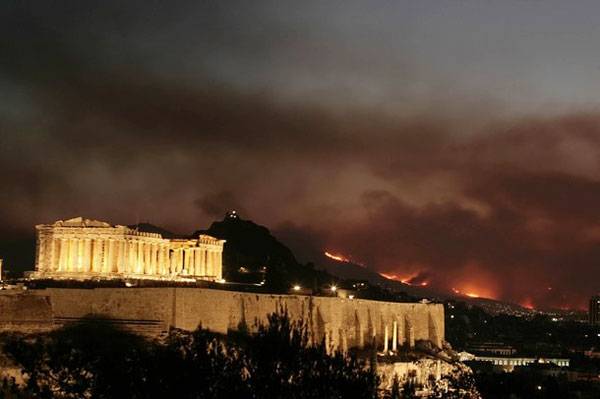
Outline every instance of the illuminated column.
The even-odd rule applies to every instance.
[[[178,270],[177,268],[178,274],[182,274],[183,273],[184,263],[184,250],[183,248],[178,251]]]
[[[76,271],[77,263],[78,247],[78,243],[76,239],[71,238],[70,240],[69,238],[69,261],[67,267],[70,272],[72,272]]]
[[[168,255],[168,274],[172,275],[173,273],[174,267],[174,263],[173,256],[174,258],[174,253],[169,246],[168,251],[167,249]]]
[[[157,267],[156,274],[159,275],[163,275],[164,273],[164,247],[162,243],[158,243],[157,246]]]
[[[396,352],[397,350],[397,340],[398,336],[397,335],[398,329],[398,325],[396,320],[393,321],[392,342],[392,351]]]
[[[91,263],[92,259],[91,252],[91,239],[89,238],[85,238],[84,240],[83,263],[82,267],[82,271],[87,272],[91,271]]]
[[[385,324],[384,331],[384,345],[383,350],[386,354],[388,351],[388,342],[389,338],[388,333],[388,326],[389,325]]]
[[[107,272],[109,273],[113,273],[115,268],[115,243],[114,239],[110,238],[108,240],[108,255]]]
[[[190,267],[189,274],[192,275],[196,275],[196,257],[197,249],[195,248],[191,248],[190,251]]]
[[[156,267],[155,274],[158,275],[162,275],[163,254],[163,248],[162,243],[158,243],[157,245],[156,243]]]
[[[174,275],[177,273],[178,261],[178,256],[179,250],[177,249],[173,249],[170,254],[171,264],[171,274]]]
[[[84,256],[84,240],[79,238],[77,240],[77,256],[76,269],[79,273],[83,270]]]
[[[98,254],[98,248],[97,239],[93,238],[95,239],[91,239],[91,245],[90,266],[90,271],[93,272],[97,272]]]
[[[158,261],[158,275],[164,275],[165,273],[165,248],[163,243],[159,244]]]
[[[47,247],[46,240],[47,240],[45,236],[41,236],[38,232],[38,239],[37,258],[37,262],[38,271],[45,271],[46,269],[46,245]]]
[[[148,243],[144,243],[144,257],[143,255],[144,262],[144,266],[143,270],[144,274],[150,274],[151,262],[150,256],[151,252],[150,244]]]
[[[164,274],[167,275],[171,274],[171,262],[170,251],[170,247],[167,243],[164,246]]]
[[[101,272],[104,273],[108,273],[109,271],[109,240],[107,239],[103,239],[102,242],[103,253],[102,262]]]
[[[140,240],[136,241],[136,252],[137,256],[136,263],[136,273],[140,274],[143,273],[143,244]]]
[[[133,273],[134,269],[134,263],[133,242],[129,239],[128,238],[125,242],[126,250],[126,257],[125,272],[128,273]]]
[[[128,253],[127,264],[126,269],[127,273],[135,273],[136,256],[135,251],[135,247],[134,242],[133,240],[129,240],[127,241]]]
[[[126,242],[122,239],[118,241],[118,273],[122,274],[125,273],[126,265],[126,258],[127,260],[126,251],[127,247],[126,246]]]
[[[207,248],[206,253],[206,275],[208,276],[212,276],[213,274],[213,255],[211,250]]]
[[[163,275],[167,275],[171,273],[171,259],[169,256],[169,246],[167,245],[163,245],[164,258],[163,261]]]
[[[54,238],[52,238],[50,242],[50,250],[49,261],[47,271],[55,271],[57,268],[57,252],[58,240]]]
[[[187,249],[184,249],[184,265],[183,274],[187,275],[188,273],[189,275],[190,269],[191,259],[190,252],[189,248],[185,248]]]
[[[401,318],[397,320],[398,324],[398,343],[399,345],[403,345],[405,341],[404,330],[403,319]]]
[[[152,243],[148,245],[149,247],[149,261],[148,274],[155,274],[156,272],[156,244]]]
[[[206,253],[206,249],[202,246],[199,250],[200,256],[200,260],[199,264],[200,266],[200,270],[198,271],[199,275],[204,276],[207,274],[206,271],[206,264],[207,260]]]
[[[194,251],[195,257],[194,261],[195,267],[194,274],[197,275],[201,275],[202,262],[201,261],[201,255],[202,249],[200,248],[196,248]]]
[[[217,279],[222,279],[222,251],[217,251],[216,254],[216,260],[215,275]]]
[[[69,270],[69,263],[71,256],[71,243],[69,238],[65,238],[67,239],[63,239],[65,257],[64,258],[63,270],[61,271],[68,272]]]
[[[66,239],[62,238],[60,239],[59,250],[59,264],[58,271],[62,272],[66,270],[66,266],[68,255],[68,243]]]

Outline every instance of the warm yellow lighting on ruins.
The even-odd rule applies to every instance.
[[[226,282],[226,280],[224,279],[220,279],[215,281],[221,284],[225,284]]]

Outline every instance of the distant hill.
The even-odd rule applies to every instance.
[[[248,220],[244,220],[235,214],[229,214],[221,221],[214,222],[207,230],[198,230],[193,234],[207,234],[226,241],[223,254],[223,271],[225,280],[244,282],[253,282],[258,283],[264,280],[267,286],[277,291],[286,291],[294,284],[299,284],[304,287],[316,289],[324,284],[331,283],[335,278],[325,271],[315,270],[312,264],[303,264],[299,263],[290,249],[276,239],[267,228]]]
[[[469,304],[478,306],[492,314],[505,313],[526,315],[535,313],[535,311],[528,309],[516,304],[509,303],[487,298],[474,298],[462,295],[458,295],[452,292],[443,292],[434,290],[428,287],[418,286],[406,284],[399,281],[386,278],[378,273],[373,271],[368,268],[349,261],[343,261],[335,260],[323,255],[320,259],[315,260],[318,268],[338,277],[342,279],[364,280],[370,283],[389,290],[395,293],[405,293],[413,297],[420,298],[428,298],[441,301],[454,300],[465,302]]]

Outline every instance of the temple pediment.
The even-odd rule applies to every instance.
[[[113,227],[109,223],[92,219],[84,218],[80,216],[66,220],[60,220],[54,223],[53,226],[60,227]]]

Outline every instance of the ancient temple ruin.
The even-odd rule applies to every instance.
[[[139,229],[120,225],[112,225],[105,222],[78,217],[72,219],[36,226],[37,240],[35,272],[31,274],[31,278],[76,279],[80,280],[101,278],[114,279],[147,279],[188,281],[199,280],[222,281],[222,255],[224,240],[201,234],[192,238],[165,238],[160,233],[140,231]]]

